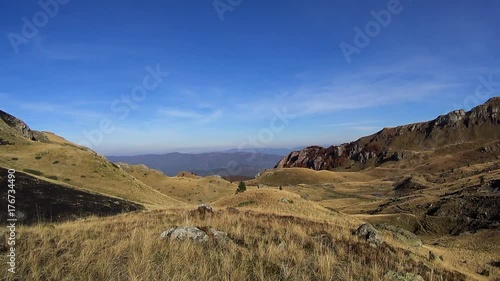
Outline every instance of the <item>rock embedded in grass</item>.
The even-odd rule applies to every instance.
[[[383,241],[382,237],[379,236],[376,230],[371,224],[367,223],[360,225],[354,234],[356,235],[356,236],[364,238],[367,242],[371,244],[380,245]]]
[[[183,227],[174,227],[167,230],[161,233],[160,237],[171,241],[183,241],[190,240],[202,244],[213,242],[217,245],[224,246],[231,241],[227,234],[212,228],[188,226]]]
[[[208,242],[209,239],[207,234],[203,231],[196,227],[190,226],[184,227],[177,227],[171,228],[163,232],[160,236],[165,239],[181,241],[187,240],[191,240],[199,243],[203,243]]]

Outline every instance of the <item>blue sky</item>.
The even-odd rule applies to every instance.
[[[48,12],[36,1],[1,1],[0,5],[0,108],[23,119],[34,129],[51,131],[72,141],[90,146],[99,153],[120,155],[174,151],[200,151],[253,146],[278,147],[336,144],[352,140],[390,126],[432,119],[455,108],[468,109],[499,93],[500,87],[500,1],[426,1],[422,0],[358,1],[276,1],[245,0],[119,1],[45,0]],[[342,42],[356,49],[347,59],[341,46]],[[150,72],[160,71],[161,75],[156,81]],[[35,26],[35,32],[24,25]],[[357,36],[356,27],[364,34]],[[373,13],[380,15],[378,23]]]

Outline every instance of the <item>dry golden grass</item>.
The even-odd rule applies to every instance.
[[[45,180],[59,183],[69,187],[95,192],[113,197],[117,197],[143,204],[150,207],[167,206],[176,206],[185,204],[181,202],[163,194],[138,180],[104,158],[88,149],[72,144],[57,136],[49,133],[46,134],[53,143],[32,142],[16,135],[7,135],[4,130],[1,135],[3,139],[8,139],[16,145],[0,145],[0,166],[26,172]]]
[[[260,176],[253,180],[248,181],[248,185],[269,185],[273,186],[284,185],[309,184],[335,183],[352,182],[368,182],[375,179],[375,178],[365,173],[349,172],[335,172],[323,170],[322,172],[304,168],[284,168],[282,169],[273,169],[263,172]]]
[[[478,271],[489,269],[491,281],[500,276],[498,268],[487,265],[500,260],[499,231],[494,229],[456,237],[423,233],[424,247],[412,248],[392,239],[390,235],[385,238],[388,244],[376,249],[352,236],[350,232],[365,220],[374,223],[388,223],[412,231],[421,228],[418,214],[402,210],[401,206],[410,210],[420,210],[418,206],[438,200],[442,195],[479,183],[479,177],[484,175],[486,180],[500,177],[500,169],[482,172],[498,165],[498,160],[491,161],[476,153],[477,144],[454,145],[431,151],[416,151],[411,159],[389,163],[360,172],[315,171],[307,169],[283,169],[266,171],[259,178],[247,182],[248,191],[234,196],[237,184],[215,177],[169,177],[143,166],[118,167],[91,151],[73,144],[51,133],[45,133],[52,143],[31,142],[15,135],[10,128],[1,128],[1,138],[17,144],[0,146],[0,166],[21,170],[28,169],[44,173],[38,177],[78,189],[83,189],[144,204],[151,209],[161,209],[106,218],[93,218],[47,226],[41,225],[20,227],[18,234],[19,280],[381,280],[388,270],[412,272],[422,275],[427,280],[459,280],[465,276],[471,280],[486,280]],[[161,232],[175,225],[190,225],[211,227],[227,232],[236,243],[225,248],[188,243],[170,243],[158,238]],[[407,176],[413,176],[415,181],[428,187],[423,194],[401,197],[405,204],[388,206],[383,213],[372,215],[366,214],[394,196],[393,186],[396,182]],[[217,215],[205,220],[186,216],[189,204],[212,203],[218,211]],[[317,234],[327,234],[334,240],[333,247],[322,245],[313,237]],[[443,256],[445,261],[428,262],[426,258],[429,249]],[[475,157],[470,165],[466,165],[468,157]],[[0,262],[5,264],[5,255],[0,255]],[[457,270],[465,275],[449,273]],[[6,280],[15,280],[10,276],[4,275]]]
[[[437,237],[430,237],[426,239],[429,245],[425,246],[424,249],[428,249],[443,256],[445,265],[451,268],[456,268],[474,278],[480,280],[494,279],[500,277],[500,268],[491,264],[500,261],[500,245],[498,242],[500,239],[500,231],[496,230],[482,230],[476,233],[454,237],[445,236]],[[490,272],[490,278],[477,274],[485,269]]]
[[[21,280],[223,280],[381,280],[388,270],[411,272],[419,274],[429,280],[460,280],[461,275],[444,271],[439,264],[428,264],[422,256],[414,255],[395,244],[373,247],[351,235],[352,224],[339,217],[330,216],[329,220],[320,222],[315,216],[309,219],[267,211],[263,213],[256,209],[238,208],[240,211],[219,209],[214,216],[205,219],[187,216],[185,209],[175,209],[133,213],[109,218],[91,218],[78,221],[46,226],[20,227],[17,248],[19,260],[17,274]],[[212,227],[227,233],[235,242],[225,247],[219,247],[213,244],[200,245],[189,242],[170,242],[160,239],[160,233],[175,225],[191,225]],[[322,243],[316,238],[320,233],[329,237]],[[4,280],[15,280],[3,271]],[[0,262],[4,263],[6,255],[2,255]],[[306,205],[295,201],[291,204]],[[260,191],[249,196],[257,196]]]
[[[147,167],[143,165],[129,165],[119,164],[124,170],[142,182],[152,187],[158,191],[168,196],[184,202],[192,204],[209,203],[214,201],[234,194],[237,188],[237,183],[232,183],[218,177],[213,176],[205,177],[195,177],[191,176],[185,177],[170,177],[165,175],[161,172]]]

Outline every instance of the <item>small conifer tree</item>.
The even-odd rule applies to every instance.
[[[241,181],[238,186],[237,191],[236,189],[236,194],[239,193],[246,191],[246,187],[245,183]]]

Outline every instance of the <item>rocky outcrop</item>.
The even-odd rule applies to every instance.
[[[187,226],[185,227],[177,227],[171,228],[163,232],[160,236],[161,238],[180,241],[189,240],[200,243],[205,243],[209,241],[208,235],[203,231],[196,227],[192,226]]]
[[[382,244],[383,240],[378,234],[374,227],[370,224],[369,223],[365,223],[358,227],[354,234],[359,237],[365,239],[368,243],[377,245]]]
[[[162,233],[159,237],[172,241],[185,241],[189,240],[197,243],[204,244],[209,242],[213,242],[217,245],[224,246],[232,240],[225,233],[212,228],[202,228],[191,226],[185,226],[183,227],[174,227],[167,230]]]
[[[416,123],[392,128],[386,128],[372,135],[361,138],[356,141],[326,148],[315,146],[308,147],[301,150],[292,152],[277,163],[276,168],[288,168],[295,167],[308,168],[316,170],[330,170],[341,167],[349,168],[357,164],[360,168],[371,166],[389,161],[400,161],[413,155],[411,151],[426,150],[452,144],[462,143],[476,139],[480,136],[491,141],[500,139],[500,97],[495,97],[467,112],[463,110],[456,110],[427,122]]]
[[[19,119],[1,110],[0,111],[0,119],[4,121],[8,126],[12,128],[18,133],[29,140],[36,141],[48,142],[49,141],[47,137],[42,133],[37,131],[31,130],[26,123]]]
[[[274,168],[286,168],[293,167],[310,168],[316,170],[325,170],[334,168],[349,164],[351,160],[364,164],[370,160],[381,156],[382,151],[378,145],[368,145],[362,146],[358,143],[354,142],[347,144],[343,144],[339,146],[333,146],[326,148],[315,146],[305,148],[302,150],[293,152],[279,162]]]

